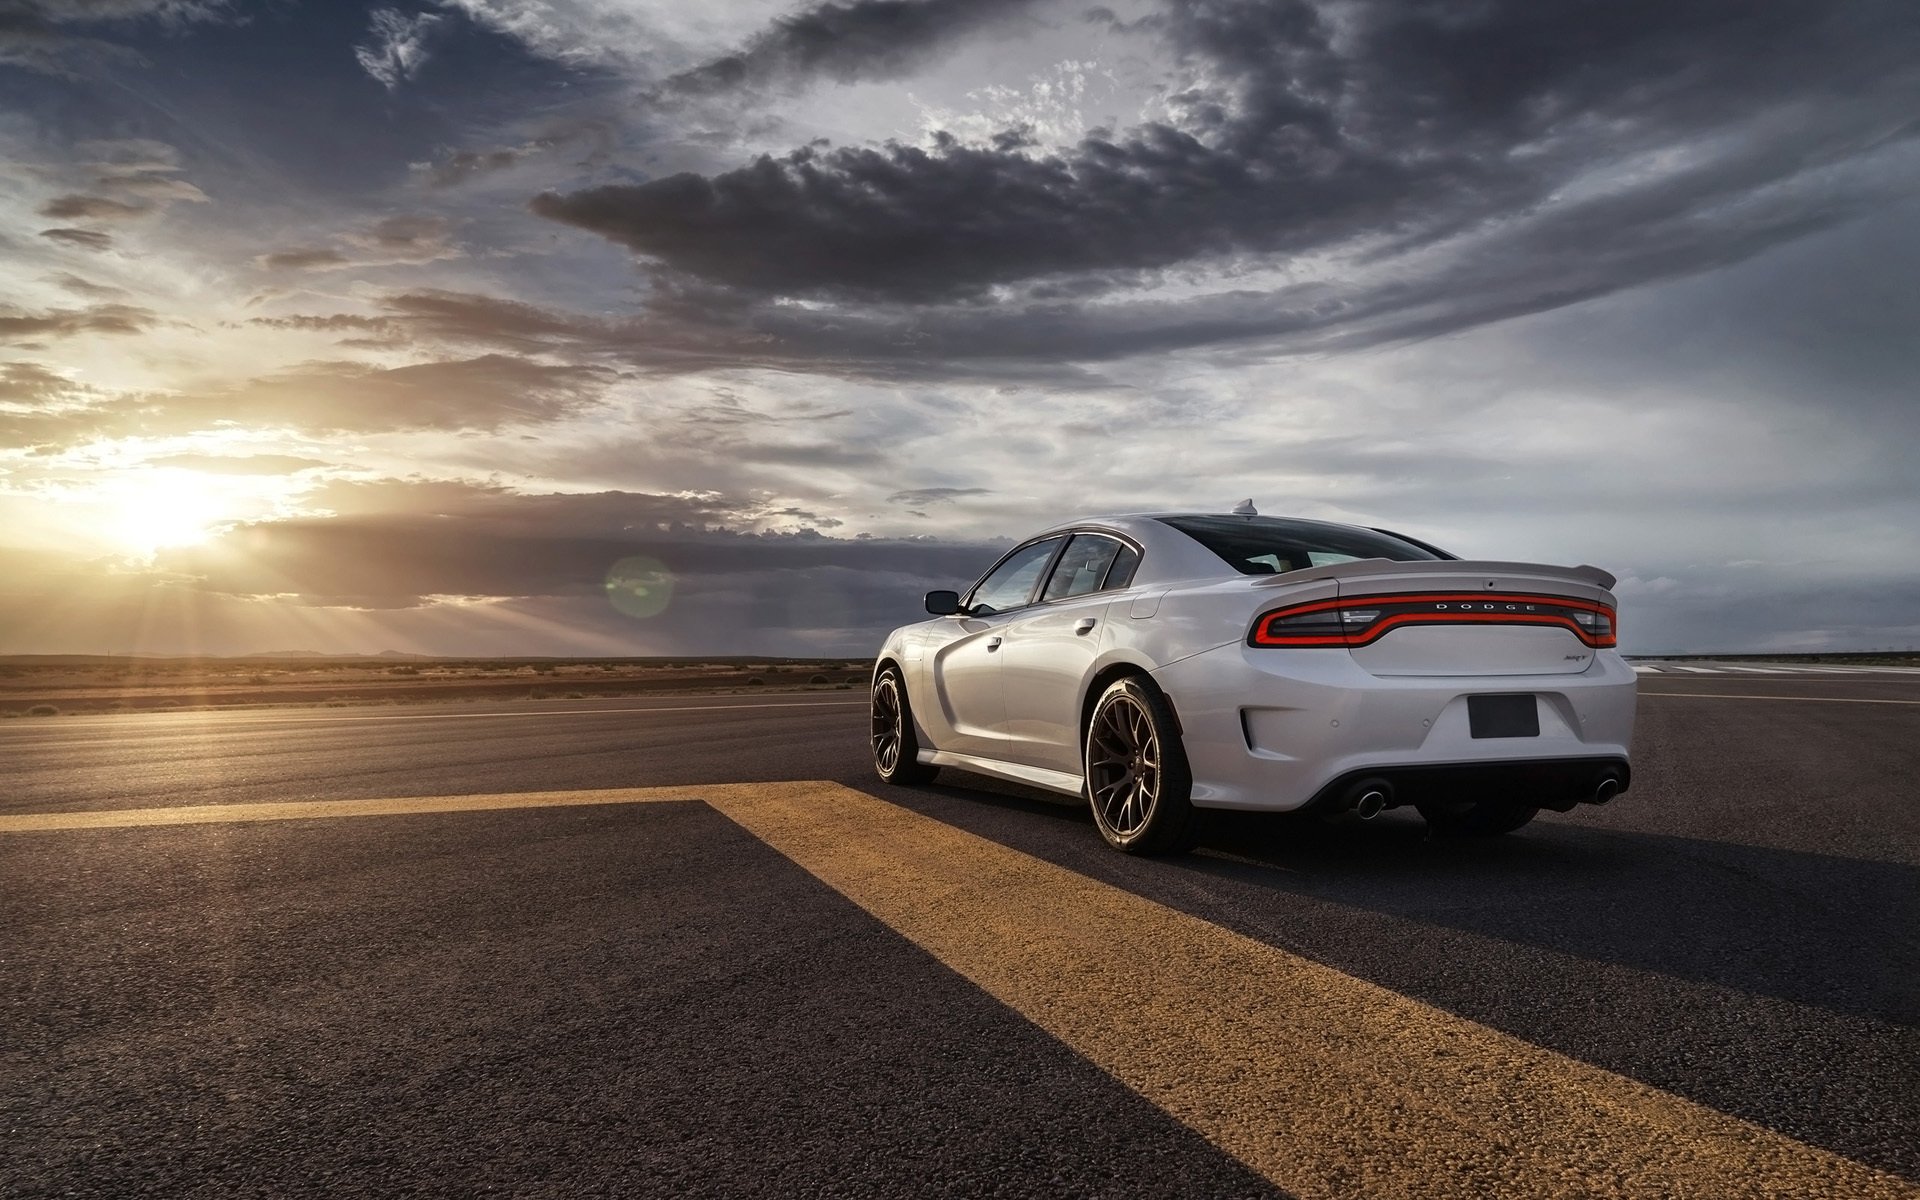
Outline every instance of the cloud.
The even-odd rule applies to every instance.
[[[611,374],[597,367],[547,364],[508,355],[491,354],[468,359],[427,362],[385,369],[352,362],[314,362],[226,389],[144,398],[140,407],[151,423],[166,429],[204,428],[219,421],[240,421],[255,427],[285,426],[314,431],[372,432],[414,429],[495,431],[511,425],[555,421],[594,406]]]
[[[349,314],[297,315],[249,318],[248,324],[261,327],[308,332],[367,332],[384,333],[392,330],[394,323],[384,318]]]
[[[176,391],[108,392],[72,390],[58,409],[7,415],[5,439],[19,444],[68,445],[93,438],[178,435],[241,425],[253,429],[287,428],[318,434],[435,431],[445,433],[488,432],[565,420],[596,408],[613,374],[593,365],[552,365],[510,355],[491,354],[386,368],[355,362],[312,362],[241,382]],[[51,386],[55,377],[31,367],[19,386]],[[0,336],[7,335],[9,318],[0,317]]]
[[[95,333],[127,335],[142,332],[157,323],[157,316],[149,310],[134,306],[110,303],[96,305],[81,309],[55,309],[34,313],[10,306],[0,306],[0,341],[23,341],[48,337],[59,338]]]
[[[854,0],[848,3],[828,3],[777,19],[739,50],[670,77],[655,94],[662,97],[696,97],[795,84],[820,77],[842,83],[895,77],[917,66],[952,39],[1031,7],[1034,0]]]
[[[955,498],[991,494],[991,489],[976,487],[930,487],[898,491],[886,497],[888,502],[916,507],[939,503],[951,503]]]
[[[187,469],[210,474],[243,475],[283,475],[332,465],[325,461],[301,456],[272,454],[227,455],[180,453],[147,459],[142,466]]]
[[[112,236],[104,232],[68,227],[41,229],[39,236],[57,242],[92,251],[102,251],[112,247],[113,241]]]
[[[138,197],[150,206],[145,211],[179,202],[205,203],[210,199],[200,188],[185,180],[166,176],[157,172],[139,172],[135,173],[103,175],[96,180],[96,185],[102,188]]]
[[[932,317],[920,312],[813,310],[765,302],[717,289],[679,288],[659,291],[631,317],[610,318],[560,311],[486,295],[426,289],[386,295],[377,302],[383,314],[301,314],[257,319],[263,324],[316,331],[359,330],[399,343],[496,348],[522,353],[549,352],[616,361],[650,374],[680,376],[712,371],[759,369],[826,373],[849,378],[903,379],[1011,377],[1046,380],[1058,386],[1078,386],[1093,380],[1086,372],[1063,362],[1048,314],[971,310]],[[1143,346],[1136,331],[1109,334],[1105,345],[1083,335],[1079,347],[1095,357],[1138,352]]]
[[[341,235],[339,240],[350,250],[313,246],[301,246],[257,255],[255,265],[266,270],[331,270],[349,267],[374,267],[422,264],[459,257],[462,251],[451,242],[452,222],[438,215],[406,214],[382,219],[366,229]]]
[[[365,231],[345,235],[344,241],[362,251],[361,265],[418,264],[457,257],[461,252],[450,243],[452,223],[443,216],[424,214],[406,214],[383,219]]]
[[[74,162],[36,170],[36,174],[63,181],[68,188],[82,188],[51,197],[38,205],[37,214],[57,220],[88,223],[91,227],[72,225],[42,230],[40,236],[76,248],[97,251],[111,247],[113,235],[98,226],[122,225],[159,216],[179,202],[206,203],[209,198],[195,185],[177,176],[182,169],[175,147],[145,138],[78,143]]]
[[[21,361],[0,363],[0,402],[31,407],[65,396],[75,391],[75,385],[66,377],[36,363]]]
[[[0,364],[0,447],[18,449],[51,444],[66,445],[91,435],[99,427],[99,418],[93,407],[98,395],[66,376],[35,362],[17,361]]]
[[[100,284],[69,272],[58,272],[45,277],[47,281],[55,284],[72,293],[98,299],[123,297],[127,295],[125,289],[110,285]]]
[[[71,194],[58,197],[45,203],[37,210],[40,215],[60,220],[88,220],[121,221],[146,215],[152,210],[146,205],[129,203],[102,196]]]
[[[585,141],[592,145],[582,165],[596,164],[604,160],[614,142],[614,131],[609,122],[598,120],[583,120],[515,145],[453,152],[436,161],[410,164],[412,170],[421,174],[432,188],[451,188],[484,176],[506,171],[563,147]]]
[[[354,48],[355,58],[366,72],[390,91],[415,76],[428,60],[426,46],[430,33],[446,19],[441,14],[421,13],[410,17],[393,8],[380,8],[371,12],[370,41]]]
[[[344,253],[328,248],[300,247],[259,255],[255,260],[256,266],[270,270],[325,270],[350,265],[352,261]]]
[[[1910,118],[1920,98],[1920,39],[1910,6],[1869,1],[1775,8],[1759,19],[1748,5],[1553,8],[1506,0],[1443,15],[1393,2],[1343,7],[1339,33],[1308,3],[1192,3],[1148,27],[1183,63],[1162,117],[1049,154],[1014,140],[799,149],[711,175],[692,172],[535,197],[532,211],[627,246],[677,294],[732,298],[700,319],[724,329],[747,319],[801,329],[806,317],[769,315],[755,304],[797,298],[813,303],[821,338],[887,344],[912,333],[926,356],[1072,360],[1245,340],[1296,350],[1432,336],[1736,262],[1853,217],[1893,190],[1874,170],[1920,129]],[[1853,61],[1859,89],[1835,92],[1827,64]]]

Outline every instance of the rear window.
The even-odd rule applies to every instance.
[[[1276,574],[1368,558],[1402,561],[1438,560],[1441,556],[1400,538],[1364,529],[1279,518],[1200,515],[1158,518],[1192,537],[1242,574]]]

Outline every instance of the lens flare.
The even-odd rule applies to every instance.
[[[666,610],[670,603],[673,586],[673,574],[663,562],[649,556],[639,555],[620,559],[606,572],[605,587],[610,604],[616,611],[631,617],[643,619],[653,617]]]

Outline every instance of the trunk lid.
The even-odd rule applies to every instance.
[[[1576,674],[1589,668],[1602,645],[1611,644],[1616,602],[1609,590],[1615,577],[1594,567],[1463,560],[1400,562],[1369,559],[1274,576],[1269,586],[1306,582],[1313,576],[1336,582],[1340,605],[1348,620],[1349,653],[1366,671],[1379,676],[1500,676]]]

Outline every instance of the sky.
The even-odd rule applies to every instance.
[[[864,0],[435,0],[413,3],[204,0],[0,0],[0,653],[867,654],[936,587],[964,587],[1014,541],[1055,522],[1104,511],[1224,510],[1251,496],[1262,512],[1390,526],[1472,558],[1597,564],[1619,576],[1623,650],[1645,653],[1913,648],[1920,631],[1920,6],[1909,0]]]

